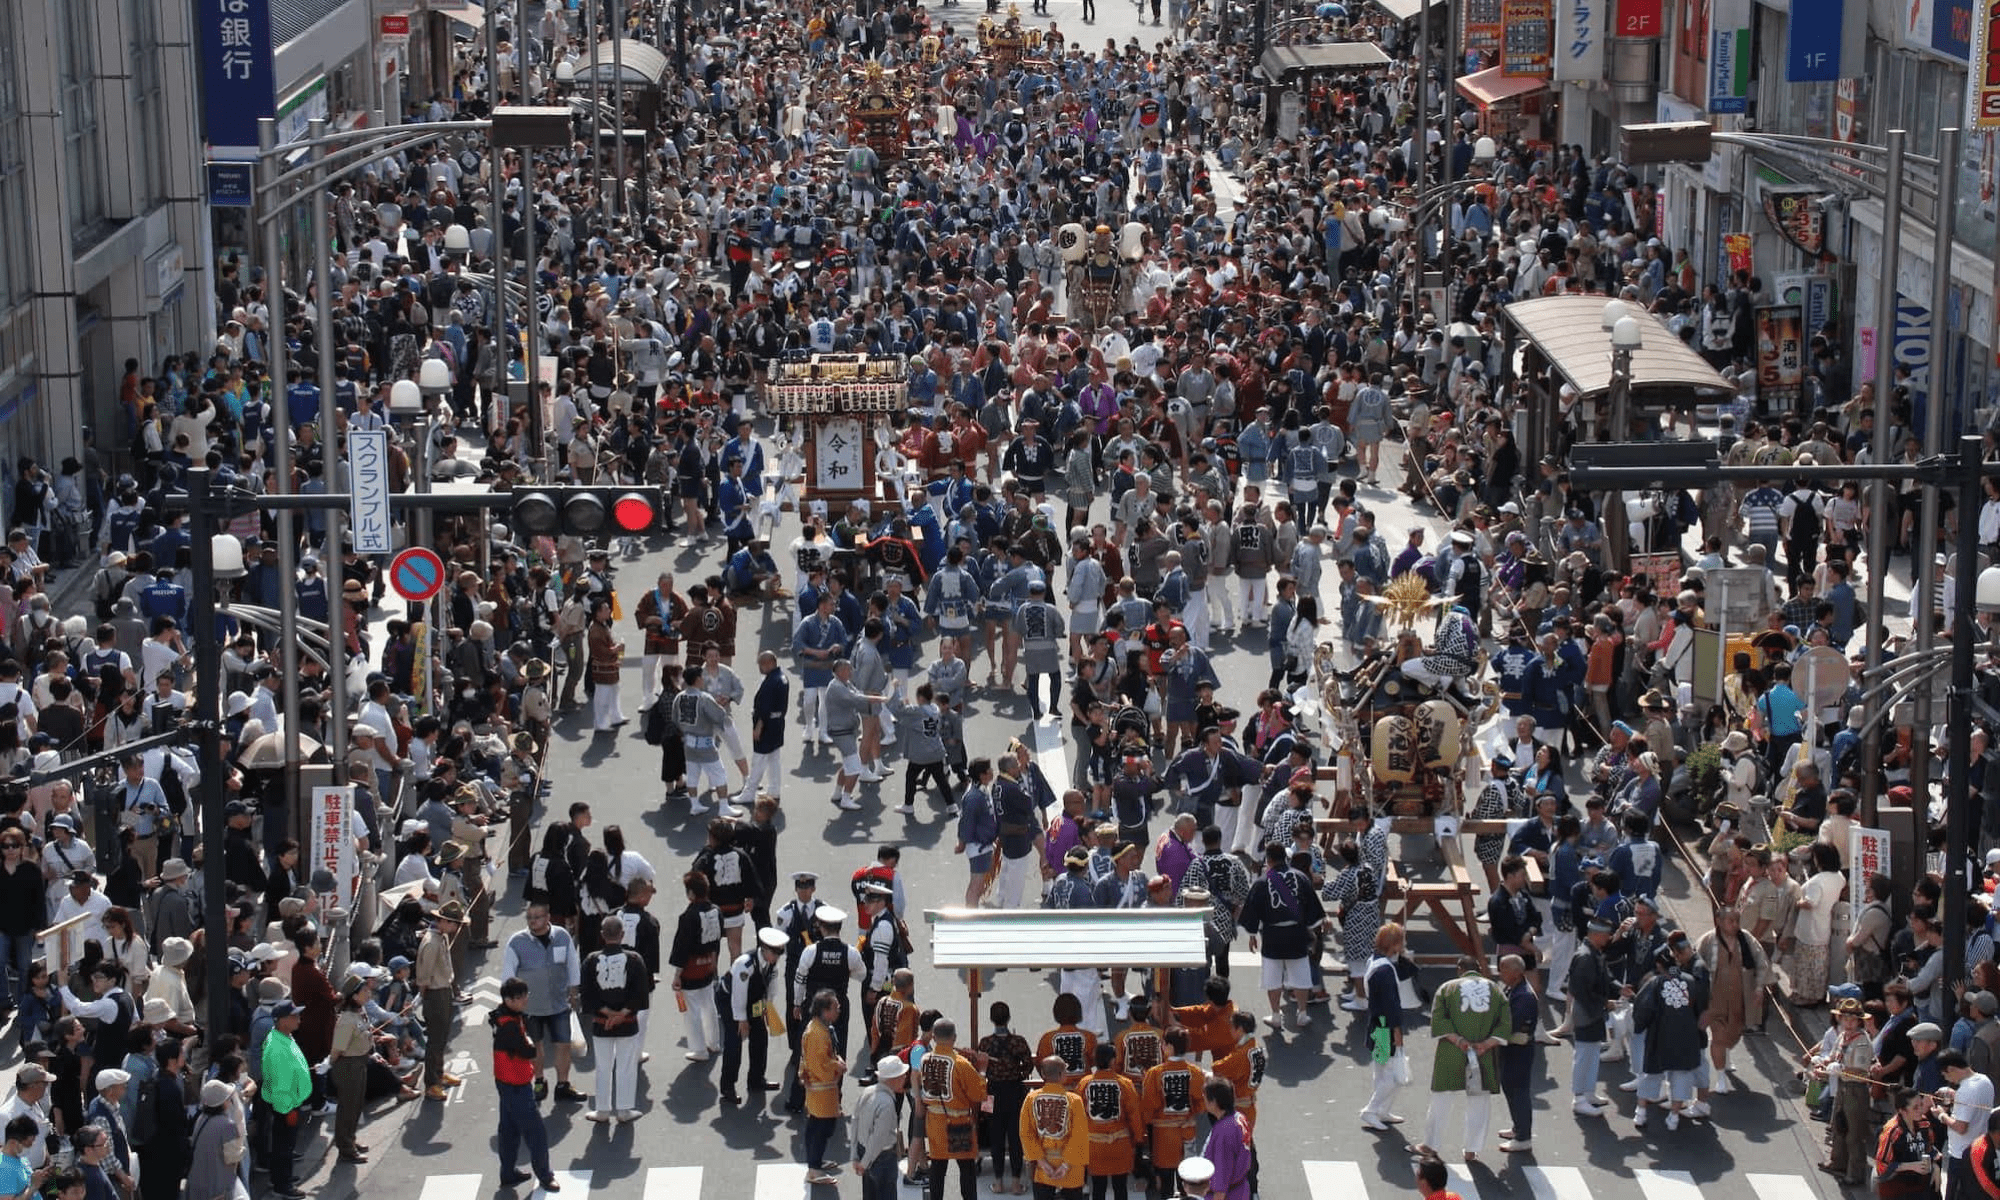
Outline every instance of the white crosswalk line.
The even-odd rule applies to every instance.
[[[1646,1168],[1634,1168],[1634,1175],[1646,1200],[1701,1200],[1702,1193],[1689,1172],[1674,1170],[1661,1170]]]
[[[1476,1179],[1465,1164],[1448,1164],[1447,1168],[1452,1188],[1465,1200],[1481,1200]]]
[[[1302,1164],[1312,1200],[1364,1200],[1366,1193],[1365,1179],[1359,1163],[1350,1161],[1305,1160]]]
[[[1534,1200],[1592,1200],[1593,1194],[1580,1169],[1573,1167],[1524,1165],[1520,1169],[1530,1186]]]
[[[481,1191],[483,1178],[481,1174],[451,1174],[447,1175],[433,1175],[426,1178],[418,1200],[476,1200]]]
[[[793,1163],[768,1163],[757,1166],[752,1200],[803,1200],[811,1190],[804,1180],[808,1169],[805,1165]]]
[[[644,1188],[643,1200],[698,1200],[702,1182],[703,1168],[699,1166],[651,1168],[647,1171]]]
[[[1749,1173],[1744,1176],[1759,1200],[1817,1200],[1818,1194],[1809,1181],[1802,1176],[1792,1175]]]
[[[1061,719],[1047,717],[1032,724],[1033,750],[1036,762],[1057,799],[1044,813],[1045,819],[1052,820],[1062,813],[1060,798],[1070,785],[1070,771],[1063,731],[1065,727]]]
[[[559,1169],[553,1171],[554,1179],[561,1190],[560,1195],[569,1200],[588,1193],[593,1173],[589,1170],[569,1170]],[[554,1196],[538,1186],[532,1194],[531,1200],[554,1200]]]

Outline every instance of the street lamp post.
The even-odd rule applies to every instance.
[[[1889,444],[1890,394],[1893,383],[1893,358],[1888,335],[1896,305],[1896,264],[1900,259],[1907,132],[1896,128],[1887,133],[1888,181],[1884,197],[1883,256],[1877,270],[1875,299],[1876,325],[1870,462],[1886,466],[1897,454]],[[1872,673],[1881,668],[1885,650],[1881,636],[1890,538],[1890,483],[1876,480],[1870,491],[1870,515],[1867,548],[1869,567],[1866,583],[1866,669]],[[1875,779],[1882,754],[1882,725],[1879,701],[1871,692],[1864,705],[1862,818],[1872,821],[1879,797]]]
[[[1952,216],[1956,200],[1961,131],[1952,126],[1939,131],[1939,160],[1947,166],[1940,170],[1932,256],[1931,327],[1924,452],[1934,456],[1944,451],[1948,399],[1944,389],[1947,323],[1942,317],[1948,303],[1952,241]],[[1911,555],[1916,595],[1916,648],[1920,654],[1934,647],[1936,634],[1937,574],[1934,565],[1940,522],[1939,489],[1922,490],[1918,540],[1921,549]],[[1893,357],[1891,332],[1896,311],[1894,304],[1877,312],[1877,361]],[[1927,738],[1932,720],[1932,692],[1920,687],[1915,696],[1914,724],[1921,738]],[[1925,796],[1930,772],[1930,754],[1913,755],[1910,784],[1915,795]],[[1958,590],[1965,590],[1971,582],[1975,559],[1961,556],[1953,568]],[[1981,501],[1975,492],[1969,507],[1957,508],[1959,525],[1975,524]],[[1893,290],[1899,262],[1885,258],[1879,272]],[[1871,576],[1880,572],[1871,564]]]
[[[295,491],[286,339],[284,335],[285,297],[282,281],[283,233],[276,182],[281,169],[275,119],[265,118],[258,122],[260,157],[256,167],[260,180],[252,224],[261,227],[265,264],[264,288],[275,325],[267,340],[273,419],[279,434],[273,440],[273,492],[287,496]],[[283,766],[282,809],[287,821],[300,811],[298,713],[299,654],[296,638],[280,637]],[[280,508],[274,515],[274,535],[278,546],[279,612],[287,629],[297,627],[297,540],[292,511]],[[323,395],[323,405],[332,399]]]
[[[333,299],[330,288],[332,258],[327,216],[328,178],[326,170],[325,119],[312,119],[308,124],[308,140],[316,169],[307,187],[311,196],[310,215],[313,240],[313,273],[320,297],[319,312],[315,325],[318,346],[320,389],[319,434],[322,458],[322,477],[329,492],[346,491],[340,471],[339,417],[333,385]],[[348,708],[345,641],[344,556],[345,514],[332,508],[325,513],[324,575],[329,596],[327,744],[335,784],[346,783],[347,712]],[[294,685],[286,693],[296,696]]]
[[[1630,424],[1630,397],[1633,355],[1643,347],[1643,328],[1622,302],[1614,300],[1606,304],[1602,321],[1610,326],[1612,369],[1608,402],[1611,441],[1619,441],[1625,437]],[[1601,536],[1606,539],[1612,563],[1629,566],[1630,542],[1622,491],[1609,493],[1599,511]]]

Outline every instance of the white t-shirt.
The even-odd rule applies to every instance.
[[[1955,1086],[1955,1098],[1950,1114],[1952,1121],[1967,1122],[1966,1132],[1947,1129],[1948,1154],[1953,1158],[1961,1158],[1967,1154],[1972,1143],[1985,1128],[1995,1096],[1994,1082],[1984,1074],[1972,1072],[1960,1083]]]

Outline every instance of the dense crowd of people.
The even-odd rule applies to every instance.
[[[125,376],[117,442],[47,471],[22,463],[1,563],[0,766],[20,777],[0,826],[0,990],[24,1054],[4,1116],[0,1192],[219,1200],[263,1173],[290,1200],[310,1117],[330,1115],[336,1156],[365,1163],[360,1118],[371,1101],[449,1098],[470,965],[497,953],[505,983],[491,1025],[504,1183],[555,1189],[540,1106],[583,1103],[591,1121],[636,1121],[648,1015],[669,990],[724,1105],[784,1092],[814,1184],[851,1163],[869,1197],[889,1197],[900,1171],[972,1198],[983,1158],[1002,1192],[1249,1196],[1257,1190],[1256,1104],[1269,1056],[1323,1004],[1366,1029],[1373,1090],[1360,1126],[1389,1135],[1429,1025],[1428,1115],[1411,1149],[1426,1196],[1445,1190],[1442,1156],[1485,1153],[1494,1094],[1506,1102],[1505,1153],[1534,1145],[1536,1058],[1568,1039],[1570,1111],[1604,1120],[1601,1063],[1626,1060],[1634,1126],[1728,1119],[1740,1039],[1796,1029],[1809,1110],[1828,1123],[1829,1171],[1889,1194],[2000,1195],[1991,1109],[2000,975],[1979,873],[1931,860],[1910,891],[1851,869],[1868,791],[1908,805],[1912,759],[1942,751],[1898,708],[1870,780],[1855,697],[1815,695],[1791,669],[1801,653],[1904,648],[1862,605],[1865,493],[1792,482],[1788,464],[1865,461],[1876,431],[1837,330],[1813,331],[1803,398],[1759,397],[1751,361],[1758,278],[1708,279],[1660,235],[1653,187],[1600,153],[1501,136],[1494,160],[1474,159],[1479,113],[1416,74],[1410,25],[1346,10],[1283,23],[1288,38],[1372,37],[1399,54],[1386,71],[1310,80],[1298,138],[1275,138],[1244,30],[1172,3],[1162,41],[1091,47],[1047,24],[1038,57],[1002,64],[956,12],[902,5],[698,14],[676,40],[654,4],[630,4],[630,32],[684,58],[630,179],[591,169],[588,151],[507,155],[495,229],[489,149],[475,137],[378,160],[335,190],[328,295],[283,294],[264,267],[224,264],[216,345]],[[395,445],[396,488],[421,471],[505,490],[537,475],[662,485],[703,576],[615,586],[613,549],[440,519],[435,544],[453,568],[439,626],[370,621],[384,597],[378,569],[304,518],[297,577],[282,579],[274,521],[249,519],[235,599],[328,622],[357,702],[344,738],[328,737],[325,662],[304,656],[295,718],[310,747],[343,746],[363,872],[380,875],[379,922],[301,856],[306,821],[281,771],[285,685],[274,634],[223,615],[223,760],[143,740],[192,721],[189,539],[173,495],[194,464],[246,490],[333,490],[315,422],[326,403],[344,431],[383,427],[389,386],[435,359],[452,374],[423,446]],[[1673,580],[1629,573],[1611,554],[1599,500],[1518,444],[1527,389],[1499,331],[1511,299],[1581,292],[1652,312],[1741,389],[1720,419],[1729,463],[1772,467],[1769,483],[1663,495],[1644,544],[1691,549]],[[778,813],[795,758],[832,766],[834,809],[914,818],[920,796],[954,823],[968,906],[1205,910],[1209,963],[1155,988],[1141,973],[1064,970],[1043,1033],[999,1002],[977,1040],[917,998],[896,844],[822,901],[816,874],[780,867]],[[1488,892],[1484,954],[1428,981],[1385,906],[1400,879],[1387,826],[1327,837],[1321,684],[1385,660],[1427,695],[1470,697],[1489,681],[1505,714],[1461,767],[1465,817],[1511,824],[1470,844]],[[655,912],[656,869],[582,800],[536,814],[552,721],[617,733],[635,647],[642,735],[659,750],[667,811],[706,821],[707,846],[673,871],[680,913]],[[870,448],[882,487],[852,504],[798,503],[805,424],[768,413],[770,365],[816,353],[897,359],[908,395]],[[553,4],[488,63],[475,40],[413,122],[485,113],[488,94],[544,98],[587,43],[580,12]],[[1705,573],[1759,567],[1757,632],[1711,701],[1697,698],[1696,632],[1712,628]],[[967,705],[1067,722],[1071,776],[1047,778],[1027,738],[980,746]],[[903,154],[855,141],[844,106],[872,61],[898,82]],[[1140,230],[1096,321],[1065,230]],[[204,862],[196,779],[226,772],[227,859]],[[493,262],[536,277],[545,310],[494,315]],[[541,419],[500,401],[532,338],[555,376],[531,385]],[[1435,598],[1411,645],[1382,599],[1406,575]],[[737,662],[739,605],[777,614],[790,636]],[[47,590],[69,563],[93,563],[88,616],[57,614]],[[1408,286],[1423,228],[1448,287],[1434,310]],[[204,962],[229,956],[229,1029],[207,1026]],[[1553,381],[1561,448],[1583,434],[1590,402]],[[1922,565],[1914,490],[1897,498],[1892,545]],[[1260,958],[1261,1016],[1229,964],[1242,938]],[[321,396],[315,321],[334,321],[336,394]],[[1908,390],[1898,387],[1887,442],[1914,459]],[[494,894],[518,888],[525,927],[494,938]],[[1420,144],[1437,220],[1408,221]],[[1689,872],[1696,896],[1670,913],[1659,899],[1669,870]],[[1974,892],[1967,929],[1942,927],[1942,894]],[[228,912],[202,912],[207,871],[227,872]],[[1968,979],[1943,978],[1944,939],[1965,938]],[[1983,545],[2000,550],[1999,489],[1978,516]],[[1424,517],[1393,532],[1377,519],[1406,500]],[[343,587],[329,596],[317,556],[339,553]],[[288,438],[295,479],[273,477],[275,439]],[[1240,662],[1263,687],[1224,686]]]

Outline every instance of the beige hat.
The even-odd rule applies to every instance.
[[[1722,749],[1734,753],[1741,753],[1747,750],[1750,745],[1748,736],[1744,731],[1736,730],[1728,734],[1721,743]]]
[[[191,873],[191,869],[186,862],[178,858],[170,858],[160,868],[160,879],[168,881],[172,881],[187,878]]]
[[[193,956],[193,944],[187,939],[175,936],[165,939],[161,947],[161,960],[164,966],[175,967],[183,965]]]
[[[229,1103],[234,1091],[230,1084],[220,1079],[212,1079],[203,1083],[200,1092],[200,1107],[213,1109],[222,1107]]]
[[[145,1001],[142,1014],[142,1020],[144,1024],[156,1026],[164,1024],[174,1018],[174,1012],[171,1003],[163,997],[151,997]]]

